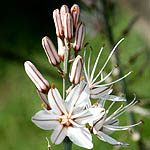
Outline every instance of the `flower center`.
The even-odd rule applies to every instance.
[[[61,119],[60,117],[58,121],[63,125],[67,127],[71,126],[72,125],[70,121],[69,122],[70,118],[70,117],[67,113],[67,115],[63,115]]]

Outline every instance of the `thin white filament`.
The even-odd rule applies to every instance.
[[[103,79],[95,83],[94,84],[95,80],[93,80],[93,84],[94,83],[93,85],[98,85],[99,84],[106,80],[112,73],[113,72],[115,68],[113,68]]]
[[[102,68],[97,75],[94,80],[96,80],[102,72],[106,66],[108,62],[112,56],[114,52],[117,48],[120,43],[125,39],[123,37],[115,46],[108,57],[105,63]]]
[[[84,71],[85,76],[88,83],[89,85],[90,83],[87,73],[85,63],[86,50],[86,46],[84,49],[84,61],[83,65]]]
[[[122,80],[131,74],[133,72],[130,72],[128,73],[122,77],[112,82],[100,85],[97,85],[93,84],[94,87],[99,87],[108,86],[118,82]],[[96,84],[97,84],[97,83],[96,82]]]
[[[92,70],[90,81],[92,81],[95,71],[96,68],[98,63],[99,57],[100,57],[104,47],[101,47],[100,51],[96,59],[94,66]]]
[[[91,55],[91,49],[90,52],[88,60],[88,76],[90,79],[90,67]]]

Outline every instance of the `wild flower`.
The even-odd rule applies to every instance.
[[[32,118],[32,122],[40,128],[44,130],[54,130],[51,136],[51,140],[53,144],[61,144],[64,140],[65,149],[71,150],[71,146],[72,142],[77,145],[89,149],[93,149],[92,136],[92,132],[100,139],[111,144],[115,145],[126,146],[130,145],[120,142],[108,135],[112,134],[115,131],[122,130],[126,130],[137,125],[142,122],[127,126],[119,126],[119,121],[118,117],[121,115],[131,107],[137,103],[135,99],[130,103],[126,106],[122,106],[109,116],[107,115],[115,102],[121,101],[125,101],[127,99],[114,95],[110,95],[113,89],[112,85],[128,76],[131,72],[116,80],[108,83],[104,83],[106,79],[110,77],[112,73],[115,69],[115,67],[106,75],[104,77],[104,70],[111,57],[118,46],[124,39],[121,39],[115,46],[109,55],[106,61],[101,69],[95,77],[94,76],[97,65],[100,57],[103,50],[103,45],[101,48],[94,65],[92,68],[92,72],[90,74],[90,70],[91,52],[88,61],[87,70],[85,62],[86,58],[86,46],[84,52],[84,56],[78,54],[81,49],[82,49],[85,36],[85,25],[79,21],[79,16],[80,10],[78,5],[74,4],[69,12],[68,5],[63,5],[60,10],[58,9],[54,10],[53,15],[54,22],[56,30],[57,39],[58,45],[58,51],[55,47],[51,39],[46,36],[42,39],[42,44],[45,52],[48,58],[50,64],[57,68],[58,72],[63,80],[63,97],[53,83],[51,87],[50,87],[49,83],[29,60],[24,63],[26,73],[36,86],[38,93],[44,104],[41,105],[43,109],[36,113]],[[107,100],[113,101],[112,102],[108,109],[105,109],[104,105]],[[97,99],[99,100],[96,104],[92,105],[91,99]],[[51,147],[48,140],[48,149],[51,149]]]

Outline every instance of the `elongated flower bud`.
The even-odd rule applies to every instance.
[[[42,44],[47,56],[50,63],[55,66],[60,64],[60,57],[59,57],[55,47],[50,39],[46,36],[42,39]]]
[[[64,17],[66,13],[69,13],[69,10],[67,5],[63,5],[60,10],[61,20],[63,28],[64,26]]]
[[[77,26],[78,21],[80,12],[79,6],[76,4],[74,4],[71,8],[71,13],[73,20],[73,25],[75,29]]]
[[[64,35],[67,40],[69,40],[73,38],[73,21],[72,17],[70,13],[66,13],[64,17]]]
[[[83,23],[79,23],[77,26],[75,36],[75,41],[73,46],[74,50],[76,50],[77,51],[82,49],[83,42],[85,37],[85,27]]]
[[[43,93],[47,93],[50,87],[48,82],[37,69],[30,61],[26,61],[24,64],[25,70],[30,79],[31,79],[39,91]]]
[[[83,58],[79,55],[75,58],[75,61],[74,61],[72,66],[70,78],[70,82],[72,82],[74,84],[78,84],[80,81],[80,79],[82,75],[83,62]]]
[[[61,40],[58,36],[57,38],[58,46],[58,54],[62,61],[63,60],[64,60],[65,51],[64,46],[62,39]]]
[[[62,37],[63,35],[63,29],[61,19],[61,17],[58,9],[57,9],[53,11],[53,17],[56,30],[56,34],[58,37]]]

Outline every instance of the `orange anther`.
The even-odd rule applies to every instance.
[[[55,84],[53,82],[52,84],[52,89],[56,88],[55,87]]]
[[[42,109],[45,105],[43,102],[41,105],[41,107]]]

